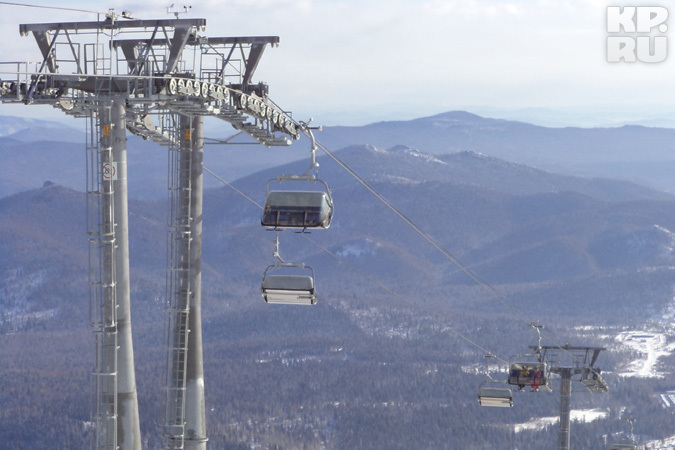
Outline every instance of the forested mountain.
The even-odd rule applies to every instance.
[[[436,154],[454,153],[464,151],[474,151],[514,162],[521,163],[556,172],[578,175],[625,179],[672,192],[675,188],[671,175],[675,161],[675,130],[667,128],[654,128],[632,125],[613,128],[580,128],[576,127],[554,128],[537,126],[522,122],[485,118],[463,111],[452,111],[432,116],[406,121],[379,122],[360,127],[328,127],[319,135],[319,139],[333,148],[339,148],[354,144],[367,144],[387,148],[397,145],[405,145]]]
[[[368,145],[386,149],[402,146],[411,147],[436,156],[469,152],[478,153],[556,173],[633,181],[656,189],[675,192],[671,174],[675,169],[675,129],[653,128],[633,125],[614,128],[556,128],[537,126],[521,122],[486,118],[462,111],[451,111],[443,114],[406,121],[383,122],[351,127],[324,127],[315,137],[334,151],[353,145]],[[0,116],[0,155],[4,159],[0,171],[0,197],[41,186],[46,179],[76,190],[82,190],[84,185],[84,121],[72,120],[67,127],[56,123]],[[216,119],[207,120],[205,126],[206,144],[205,165],[229,181],[305,157],[306,144],[302,141],[288,148],[266,148],[248,145],[210,145],[234,134],[228,125]],[[162,198],[166,191],[166,149],[129,133],[128,137],[129,183],[130,197],[142,199]],[[207,187],[217,187],[215,180],[206,179]]]
[[[536,417],[557,415],[557,394],[518,393],[514,409],[479,408],[475,389],[485,377],[482,346],[505,360],[536,342],[536,336],[524,323],[411,230],[325,155],[320,160],[320,176],[332,187],[336,210],[332,228],[305,235],[281,232],[281,251],[285,259],[306,262],[316,270],[319,304],[310,308],[265,305],[258,293],[263,269],[272,261],[273,235],[260,226],[260,209],[226,187],[206,190],[204,201],[203,299],[207,418],[211,448],[384,448],[554,448],[556,425],[526,431],[513,427]],[[648,440],[675,434],[673,408],[663,408],[660,396],[675,388],[668,378],[636,378],[627,364],[644,356],[621,334],[634,329],[665,337],[653,370],[670,375],[675,360],[668,355],[670,330],[666,317],[672,304],[675,199],[670,195],[623,181],[564,176],[472,152],[436,155],[405,146],[379,147],[358,144],[336,153],[395,205],[493,287],[525,318],[546,324],[545,343],[607,346],[599,362],[612,391],[605,395],[589,395],[580,383],[575,383],[574,409],[598,409],[607,415],[590,423],[572,425],[572,448],[605,448],[604,436],[623,431],[626,415],[637,417],[636,432]],[[0,437],[8,448],[76,448],[90,434],[88,373],[93,364],[93,338],[88,330],[87,253],[84,193],[47,182],[43,187],[0,198],[0,377],[5,387],[0,393]],[[166,236],[164,200],[135,200],[130,203],[132,305],[140,410],[146,447],[157,449],[161,432]],[[267,181],[282,173],[304,173],[309,163],[304,160],[242,177],[233,184],[260,204]],[[355,270],[386,286],[402,298],[380,289]]]

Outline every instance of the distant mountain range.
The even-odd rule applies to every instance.
[[[337,154],[436,238],[489,281],[501,286],[525,305],[547,303],[556,309],[556,298],[605,308],[612,299],[651,295],[647,301],[658,311],[669,300],[672,233],[675,228],[671,195],[626,181],[561,175],[488,155],[490,151],[532,159],[537,138],[551,146],[539,159],[553,161],[571,153],[580,159],[583,148],[564,153],[562,141],[618,145],[614,155],[637,166],[640,157],[627,150],[641,135],[648,144],[644,160],[655,160],[674,143],[664,140],[675,131],[628,126],[617,129],[550,129],[521,123],[482,118],[467,113],[455,112],[401,123],[385,122],[357,128],[334,127],[321,132],[321,140],[333,148],[357,140],[378,144],[347,146]],[[32,260],[81,259],[82,254],[48,241],[58,235],[57,242],[82,243],[83,230],[82,195],[61,187],[83,191],[83,148],[79,144],[39,140],[33,122],[25,122],[28,127],[0,140],[0,150],[6,163],[0,166],[0,193],[22,192],[51,179],[58,184],[2,199],[4,236],[10,236],[0,253],[0,273],[11,277],[25,275],[24,284],[36,278]],[[320,174],[334,189],[337,214],[330,231],[316,234],[316,239],[356,267],[367,268],[389,282],[400,283],[402,274],[425,284],[436,294],[459,284],[468,287],[457,294],[462,302],[475,295],[471,281],[422,241],[325,155],[320,160]],[[226,188],[208,190],[205,195],[205,234],[204,266],[222,283],[223,277],[240,276],[253,281],[271,258],[271,236],[259,227],[258,211]],[[166,151],[153,143],[129,136],[130,191],[143,199],[131,203],[132,220],[139,220],[137,235],[132,231],[132,251],[138,275],[156,288],[163,282],[164,200],[150,200],[165,197]],[[303,173],[308,165],[305,151],[296,144],[290,149],[207,147],[207,167],[222,175],[219,169],[227,164],[245,173],[263,159],[270,168],[240,178],[234,185],[262,203],[265,183],[281,173]],[[320,277],[332,273],[335,261],[290,233],[282,235],[283,254],[315,264]],[[43,222],[61,229],[41,231],[45,247],[36,246],[37,236],[20,234]],[[39,276],[63,277],[62,270],[76,270],[77,265],[61,267],[57,263]],[[397,143],[387,148],[388,142],[422,140],[426,150]],[[55,220],[50,221],[25,205],[41,205],[40,214],[49,209]],[[279,167],[276,159],[294,159],[305,154],[305,158]],[[464,142],[488,151],[484,153],[459,148]],[[598,150],[585,158],[602,166]],[[208,186],[221,185],[211,175],[204,175]],[[60,248],[52,257],[44,252],[51,248]],[[17,129],[22,121],[10,120],[8,124]],[[47,195],[54,201],[37,201]],[[625,283],[619,295],[616,286]],[[323,286],[331,286],[330,276]]]
[[[661,292],[649,300],[658,310],[671,298],[672,230],[675,230],[675,213],[672,196],[625,182],[562,176],[470,152],[437,156],[400,146],[385,150],[369,146],[354,146],[339,152],[340,158],[356,170],[425,230],[445,245],[485,279],[516,295],[514,300],[528,306],[540,304],[550,305],[559,313],[559,302],[584,304],[585,312],[590,308],[605,309],[620,298],[645,297],[647,293]],[[333,251],[347,255],[346,259],[355,265],[395,283],[405,273],[407,281],[433,286],[439,296],[457,284],[473,286],[472,282],[405,226],[341,169],[326,158],[321,158],[320,175],[333,186],[336,205],[335,225],[327,232],[314,234]],[[302,162],[266,171],[239,180],[235,186],[262,202],[263,181],[280,173],[296,173],[304,167]],[[205,217],[205,228],[211,219],[217,224],[227,223],[230,212],[224,207],[214,209],[215,218]],[[301,255],[312,262],[312,250]],[[568,314],[577,314],[584,310],[566,309]],[[324,257],[313,251],[320,262]],[[475,299],[476,293],[471,291],[468,296]],[[617,292],[617,278],[622,292]],[[470,300],[457,293],[460,300]]]
[[[243,448],[248,439],[287,447],[384,448],[446,447],[449,441],[467,448],[544,448],[554,439],[555,429],[514,434],[512,425],[551,413],[552,395],[544,402],[535,394],[517,395],[518,406],[505,413],[477,406],[476,387],[486,377],[477,371],[484,354],[439,324],[444,323],[505,358],[536,342],[528,327],[411,230],[326,155],[320,158],[320,176],[330,185],[336,204],[332,227],[306,235],[281,232],[281,253],[286,260],[304,262],[315,268],[319,305],[303,308],[265,305],[259,291],[263,269],[273,261],[273,234],[260,227],[260,209],[225,186],[205,190],[203,222],[203,307],[205,364],[210,443],[218,448]],[[672,306],[675,247],[675,197],[626,181],[561,175],[469,150],[438,154],[399,144],[391,146],[350,145],[335,154],[503,296],[502,300],[529,320],[541,321],[573,344],[613,346],[612,332],[598,324],[623,329],[660,315]],[[29,188],[50,173],[71,181],[83,180],[80,145],[37,144],[4,137],[0,149],[15,169],[0,166],[1,180],[17,192],[0,199],[0,375],[6,386],[5,415],[0,424],[0,438],[11,447],[49,448],[49,441],[81,444],[89,427],[87,378],[92,365],[93,343],[89,327],[87,243],[84,193],[52,182]],[[148,192],[147,198],[130,200],[131,297],[142,431],[150,449],[162,445],[157,423],[161,415],[166,246],[166,200],[152,193],[166,169],[166,152],[152,143],[131,140],[137,192]],[[609,419],[586,425],[574,423],[573,447],[603,448],[602,435],[623,426],[623,410],[642,419],[643,433],[659,438],[672,434],[673,415],[664,413],[655,395],[669,388],[661,381],[625,380],[610,371],[637,358],[635,352],[615,347],[601,355],[603,373],[613,389],[605,396],[575,395],[574,402],[610,410]],[[308,166],[305,149],[294,146],[293,155],[304,159],[280,165],[267,160],[268,168],[239,178],[233,184],[254,201],[263,203],[266,182],[282,174],[304,173]],[[244,153],[238,168],[285,150],[251,148],[245,152],[208,148],[212,171]],[[362,274],[382,284],[411,303],[407,304],[371,283]],[[592,327],[581,337],[575,329],[582,324]]]
[[[9,137],[18,140],[32,141],[31,140],[48,137],[55,141],[76,142],[84,142],[84,137],[83,130],[77,130],[75,120],[70,128],[59,122],[44,120],[19,117],[0,115],[0,137],[4,138]]]
[[[675,184],[672,174],[675,170],[675,129],[626,126],[615,128],[548,128],[520,122],[485,118],[465,112],[456,111],[408,121],[381,122],[359,127],[326,127],[315,136],[334,151],[353,145],[370,145],[380,148],[391,148],[401,145],[436,155],[473,152],[561,174],[626,180],[668,192],[675,192]],[[0,124],[0,155],[4,162],[0,169],[0,197],[38,187],[47,179],[80,191],[84,185],[84,121],[73,121],[73,129],[53,123],[1,116]],[[309,148],[305,140],[293,144],[291,148],[266,148],[244,145],[206,145],[205,165],[229,181],[269,168],[307,157]],[[162,198],[166,191],[166,149],[129,134],[128,145],[130,196],[141,199]],[[233,133],[225,124],[207,122],[206,137],[223,138]],[[207,186],[217,187],[215,180],[207,180]]]
[[[600,319],[614,321],[622,308],[633,309],[633,298],[642,298],[635,317],[664,309],[672,296],[671,278],[675,244],[675,199],[670,195],[622,181],[596,180],[559,175],[469,152],[435,156],[401,145],[385,151],[371,146],[352,146],[337,154],[405,213],[485,279],[525,308],[546,306],[546,313],[578,317],[613,308]],[[332,161],[323,156],[320,160],[321,175],[332,187],[337,211],[332,228],[308,236],[355,267],[416,297],[423,295],[438,298],[448,291],[454,304],[491,302],[471,281],[405,225]],[[63,279],[80,279],[85,266],[84,195],[54,184],[0,200],[0,235],[5,236],[0,252],[0,276],[13,280],[5,298],[33,297],[26,286],[34,286],[38,278],[44,287]],[[247,285],[236,288],[254,299],[263,268],[272,261],[272,236],[259,226],[260,210],[225,187],[204,192],[204,281],[216,292],[225,292],[232,284]],[[164,201],[136,201],[130,203],[132,267],[141,299],[156,298],[162,290],[164,263]],[[344,292],[344,276],[355,277],[336,261],[294,233],[282,233],[282,253],[287,259],[307,262],[317,270],[317,281],[327,300]],[[235,182],[236,187],[262,204],[265,182],[281,173],[303,173],[307,162],[300,161],[251,175]],[[73,282],[73,288],[81,295],[83,287]],[[158,305],[144,302],[151,310]]]
[[[443,154],[464,151],[472,151],[555,172],[583,176],[615,178],[630,180],[662,190],[675,191],[675,183],[670,175],[675,167],[675,129],[650,128],[639,126],[624,126],[617,128],[549,128],[518,122],[485,118],[461,111],[456,111],[408,121],[380,122],[361,127],[327,127],[318,138],[332,148],[340,148],[353,144],[369,144],[379,147],[389,148],[396,145],[404,145],[420,149],[428,153]]]
[[[83,190],[86,184],[85,173],[85,153],[86,145],[84,120],[72,120],[73,127],[64,126],[60,123],[0,116],[0,153],[3,163],[0,167],[0,198],[26,190],[36,188],[49,181],[77,190]],[[268,149],[257,145],[210,145],[208,139],[205,154],[206,165],[228,180],[233,180],[243,175],[305,157],[307,152],[297,147]],[[164,198],[167,191],[167,148],[128,133],[129,190],[131,198],[148,199]],[[222,121],[217,121],[210,130],[221,137],[218,127],[227,126],[227,132],[234,135],[234,130]],[[208,180],[212,187],[218,185],[212,180]]]

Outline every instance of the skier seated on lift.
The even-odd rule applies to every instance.
[[[537,367],[534,373],[533,373],[531,385],[531,391],[539,391],[539,387],[541,383],[543,376],[542,372],[541,372],[540,368]]]
[[[528,379],[526,378],[530,378],[530,372],[526,366],[523,366],[523,369],[520,371],[519,376],[519,381],[522,381],[523,378]],[[523,390],[525,386],[525,384],[519,384],[519,390]]]

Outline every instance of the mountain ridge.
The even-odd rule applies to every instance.
[[[405,121],[387,121],[356,127],[326,127],[316,134],[317,139],[334,151],[354,145],[370,144],[378,148],[392,148],[401,145],[439,156],[470,151],[560,174],[627,180],[661,191],[675,192],[675,182],[670,174],[675,170],[675,130],[637,126],[626,126],[615,128],[549,128],[516,121],[486,118],[464,111],[450,111],[442,114]],[[84,146],[73,142],[58,142],[50,139],[50,132],[45,128],[42,135],[39,129],[14,134],[12,138],[0,137],[0,152],[5,162],[0,169],[0,197],[25,189],[38,187],[47,179],[77,189],[81,187],[75,180],[83,179]],[[238,179],[262,169],[276,166],[305,158],[304,141],[287,148],[260,149],[249,146],[205,146],[205,165],[230,181]],[[143,199],[161,198],[166,193],[166,149],[134,136],[128,136],[128,150],[131,197]],[[217,186],[216,182],[207,180],[207,187]],[[26,122],[23,128],[30,128],[32,123]]]
[[[475,389],[484,378],[484,348],[505,359],[537,342],[529,327],[412,231],[326,156],[320,158],[321,177],[332,187],[336,207],[332,227],[307,235],[285,232],[280,234],[282,255],[289,260],[305,262],[315,269],[319,303],[309,309],[264,304],[259,291],[263,269],[273,261],[273,235],[260,226],[261,210],[227,187],[204,190],[202,302],[205,374],[208,385],[209,437],[212,446],[227,448],[254,436],[257,443],[340,448],[413,446],[422,440],[434,449],[449,443],[486,448],[544,448],[554,437],[555,429],[514,434],[513,425],[550,413],[550,405],[535,394],[522,394],[509,414],[477,406]],[[584,178],[563,176],[470,153],[442,157],[406,147],[355,146],[336,153],[365,179],[496,290],[504,302],[556,329],[555,341],[607,347],[600,360],[611,394],[590,398],[574,394],[574,403],[611,410],[599,424],[574,424],[576,446],[604,445],[598,431],[618,426],[626,407],[643,419],[646,434],[662,437],[675,418],[655,400],[664,388],[662,382],[624,380],[614,372],[636,358],[635,351],[620,348],[611,337],[614,331],[642,325],[672,305],[675,200],[667,194],[608,179],[600,189]],[[85,227],[85,194],[47,182],[42,187],[0,199],[0,357],[0,374],[10,395],[2,398],[6,414],[0,424],[0,434],[10,446],[27,442],[37,448],[49,448],[48,442],[81,442],[89,426],[87,379],[93,353],[88,312],[87,237]],[[165,355],[166,201],[129,200],[132,319],[142,432],[149,448],[162,446],[155,419],[160,416]],[[234,184],[258,203],[264,199],[265,182],[281,173],[304,173],[307,159],[241,177]],[[385,292],[352,269],[390,289]],[[306,241],[307,236],[343,261]],[[575,328],[594,327],[581,337]],[[477,349],[457,334],[481,345]],[[601,335],[592,331],[603,325]]]

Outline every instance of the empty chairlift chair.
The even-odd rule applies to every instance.
[[[489,353],[485,355],[486,361],[486,367],[485,371],[488,378],[480,384],[478,392],[478,401],[481,406],[502,407],[513,407],[513,394],[511,388],[507,383],[493,380],[490,374],[490,361],[496,357],[493,353]]]
[[[608,450],[631,450],[644,449],[644,446],[638,445],[634,438],[633,428],[635,419],[629,418],[628,417],[627,421],[630,425],[630,437],[620,437],[614,439]]]
[[[479,388],[478,395],[478,401],[481,406],[502,407],[513,407],[513,393],[506,383],[491,380],[487,380],[482,382]]]
[[[284,263],[280,265],[274,265],[268,266],[264,273],[261,288],[263,298],[267,303],[282,304],[307,305],[315,305],[318,299],[315,291],[314,280],[314,270],[304,264]],[[305,269],[310,271],[312,275],[298,275],[291,269]],[[285,273],[270,273],[271,270],[281,271]]]
[[[627,438],[623,438],[618,441],[610,445],[609,450],[636,450],[638,449],[638,445],[632,440]]]
[[[606,383],[600,374],[600,369],[584,368],[581,375],[581,383],[585,385],[590,392],[595,394],[604,393],[608,391],[608,387]]]
[[[276,229],[295,228],[299,229],[326,228],[330,226],[333,213],[333,203],[329,188],[326,183],[313,177],[293,176],[284,176],[269,181],[267,185],[266,199],[261,221],[261,225]],[[313,191],[281,190],[269,191],[269,183],[273,181],[290,181],[320,181],[325,187],[325,191]]]

